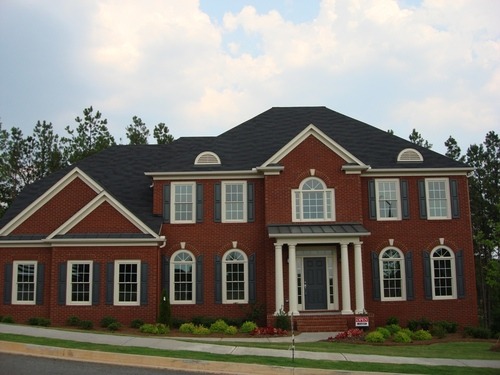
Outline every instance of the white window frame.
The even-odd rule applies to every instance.
[[[449,182],[449,178],[426,178],[425,181],[426,204],[427,216],[428,220],[436,220],[451,219],[451,202]],[[446,198],[446,206],[447,204],[446,210],[447,212],[445,216],[435,216],[431,215],[430,203],[431,201],[429,185],[432,182],[444,182],[444,191],[446,195],[445,200]]]
[[[223,181],[222,184],[222,193],[221,191],[222,197],[222,222],[229,223],[238,223],[247,222],[247,181]],[[228,186],[232,186],[235,185],[240,185],[242,188],[243,210],[242,208],[243,218],[239,219],[228,218],[227,212],[228,208],[228,202],[226,199],[226,195]]]
[[[401,250],[392,246],[384,248],[380,253],[379,258],[379,266],[381,297],[381,301],[402,301],[406,300],[406,287],[405,264],[405,260],[404,255]],[[385,297],[385,290],[384,281],[389,280],[395,280],[393,279],[386,279],[384,273],[384,262],[391,262],[398,261],[400,266],[401,296],[391,297]],[[399,254],[399,258],[383,258],[384,253],[390,250],[395,250]]]
[[[37,261],[14,261],[13,263],[12,298],[12,304],[27,305],[36,305],[37,285],[37,271],[38,265]],[[33,266],[34,270],[33,279],[33,300],[18,300],[18,267],[21,265],[26,265]]]
[[[92,305],[92,299],[93,265],[93,261],[80,261],[76,260],[74,261],[67,261],[67,276],[66,281],[67,279],[66,292],[66,305]],[[73,276],[72,269],[72,265],[81,265],[80,264],[89,265],[89,279],[88,283],[89,287],[89,301],[72,301],[73,292],[72,288],[73,284],[72,277]]]
[[[430,254],[430,258],[432,290],[432,296],[433,300],[438,300],[457,299],[457,288],[456,265],[456,259],[454,251],[450,248],[446,246],[441,245],[436,247],[432,250]],[[451,277],[451,288],[452,292],[451,295],[436,295],[436,280],[434,259],[440,259],[438,258],[434,258],[434,253],[441,249],[445,249],[450,253],[450,257],[442,257],[443,260],[449,260],[450,264]]]
[[[375,187],[375,191],[377,212],[377,220],[382,221],[394,221],[401,220],[401,202],[400,181],[397,179],[376,179]],[[380,183],[395,183],[396,205],[396,216],[392,217],[382,217],[380,213],[381,213],[380,198]]]
[[[129,306],[136,306],[140,305],[141,295],[140,297],[141,289],[141,260],[115,260],[114,267],[114,288],[113,286],[114,294],[114,305]],[[137,265],[137,276],[136,280],[137,293],[137,297],[135,301],[119,301],[120,293],[119,287],[120,285],[119,277],[120,273],[120,265],[129,265],[127,264]]]
[[[181,249],[172,254],[170,265],[169,264],[170,270],[170,296],[171,296],[170,300],[171,304],[194,304],[196,300],[196,261],[194,256],[191,252],[187,250]],[[175,270],[177,265],[185,265],[189,263],[192,267],[192,279],[191,284],[192,292],[192,296],[191,300],[176,300],[175,287]],[[191,262],[183,261],[175,261],[175,258],[182,253],[186,253],[190,256],[192,260]]]
[[[171,198],[170,203],[171,201],[170,208],[171,212],[170,217],[171,218],[170,222],[174,224],[192,223],[196,222],[196,182],[171,182]],[[189,203],[181,202],[183,203],[176,202],[176,188],[181,186],[191,186],[191,202]],[[177,204],[191,204],[191,219],[176,219],[176,208]]]
[[[224,255],[222,259],[222,300],[223,304],[243,304],[248,303],[249,277],[248,272],[248,258],[242,250],[233,248],[227,251]],[[227,266],[230,264],[239,264],[243,263],[244,283],[244,299],[229,299],[227,296],[227,286],[228,282],[227,277]],[[233,251],[243,256],[243,261],[228,261],[227,258]]]
[[[292,222],[321,222],[334,221],[336,220],[335,197],[335,189],[327,188],[326,184],[319,177],[311,176],[304,179],[301,183],[298,189],[292,189],[291,193],[292,211]],[[324,218],[304,218],[304,192],[311,192],[308,190],[304,190],[303,187],[311,179],[317,180],[322,186],[322,190],[312,190],[310,191],[322,192],[324,205],[323,207],[324,211]],[[330,196],[331,202],[329,211],[327,204],[329,194]]]

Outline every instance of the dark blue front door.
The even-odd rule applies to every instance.
[[[304,271],[305,279],[304,277],[305,297],[305,310],[312,310],[327,309],[327,298],[326,275],[326,260],[322,257],[315,258],[304,258]]]

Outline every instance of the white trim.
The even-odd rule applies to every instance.
[[[222,181],[221,188],[222,186],[221,193],[221,221],[224,223],[247,223],[247,208],[248,204],[247,193],[247,181],[226,180],[228,181]],[[228,185],[242,185],[243,201],[243,219],[226,219],[227,212],[226,201],[226,189]]]
[[[379,284],[381,301],[406,301],[406,281],[405,258],[403,253],[400,249],[393,246],[383,248],[379,255],[379,262],[380,286]],[[401,297],[384,297],[384,281],[383,262],[385,261],[399,261],[400,265],[401,279]],[[391,258],[384,259],[382,256],[387,250],[395,250],[399,254],[399,258],[394,260]]]
[[[427,215],[427,220],[448,220],[452,218],[451,213],[451,193],[449,183],[449,179],[445,177],[445,178],[425,178],[426,209]],[[446,194],[446,205],[447,205],[446,209],[447,213],[446,216],[431,216],[430,211],[430,206],[429,204],[430,202],[428,182],[444,182],[444,191]]]
[[[114,264],[113,295],[113,304],[121,306],[139,306],[141,298],[141,260],[115,260]],[[119,266],[123,264],[133,264],[137,265],[137,301],[119,301]]]
[[[184,249],[180,249],[172,254],[171,259],[169,266],[170,270],[170,278],[169,282],[170,296],[170,303],[175,305],[196,304],[196,259],[193,253]],[[175,265],[178,263],[175,263],[175,257],[180,253],[186,253],[190,255],[192,259],[192,262],[188,262],[192,265],[192,272],[191,270],[192,278],[192,300],[175,300]],[[189,264],[186,261],[178,264]]]
[[[67,263],[66,293],[66,305],[73,306],[87,306],[92,305],[92,300],[93,278],[93,261],[75,260],[68,260]],[[84,264],[89,265],[89,301],[72,301],[72,265]]]
[[[196,183],[192,181],[186,181],[182,182],[172,182],[170,192],[170,224],[191,224],[196,223],[196,198],[197,200],[196,191]],[[191,199],[192,210],[191,211],[192,215],[190,220],[177,220],[175,217],[176,212],[175,189],[178,186],[191,186],[192,190]]]
[[[417,150],[413,148],[405,148],[398,154],[397,158],[397,162],[408,163],[423,162],[424,160],[422,154]]]
[[[250,178],[265,178],[255,167],[251,170],[222,171],[209,171],[171,172],[145,172],[144,175],[151,177],[155,181],[162,181],[167,180],[171,181],[178,180],[187,180],[220,179],[229,178],[227,177],[243,179]]]
[[[35,212],[54,197],[78,177],[81,180],[98,194],[104,190],[104,189],[85,173],[77,167],[76,167],[59,180],[43,194],[22,211],[0,230],[0,236],[8,235],[26,220],[32,216],[34,212]]]
[[[221,160],[217,154],[213,152],[209,151],[205,151],[198,154],[198,155],[195,159],[194,165],[204,166],[208,166],[219,165],[221,164]],[[201,159],[205,158],[205,160],[208,156],[208,158],[212,158],[216,161],[214,163],[205,161]]]
[[[292,222],[331,222],[336,220],[335,188],[328,188],[324,181],[317,177],[313,176],[309,176],[304,179],[300,184],[298,189],[291,189],[292,213]],[[322,185],[322,190],[311,190],[311,192],[321,192],[323,195],[323,201],[324,203],[323,208],[324,218],[317,218],[313,219],[309,218],[308,219],[304,218],[304,212],[303,195],[304,191],[303,187],[306,182],[313,179],[320,181]],[[331,211],[327,211],[327,196],[329,193],[331,196]],[[300,206],[300,217],[297,217],[297,198]]]
[[[394,179],[385,179],[375,179],[375,193],[376,211],[377,221],[397,221],[401,220],[402,216],[401,209],[401,199],[400,184],[400,180],[395,178]],[[397,213],[396,217],[381,217],[380,214],[379,184],[380,182],[384,183],[385,182],[395,183],[396,191],[395,190],[396,196],[396,205]]]
[[[412,176],[466,176],[474,169],[466,167],[468,168],[405,168],[383,169],[370,169],[366,171],[361,174],[362,177],[388,177],[395,176],[393,177]]]
[[[13,261],[12,284],[12,298],[11,300],[13,305],[36,305],[37,289],[37,282],[38,262],[36,261],[20,260],[18,261]],[[18,265],[34,265],[33,286],[33,300],[25,301],[18,301],[17,297],[18,293],[18,284],[17,280],[18,272]]]
[[[449,246],[439,245],[434,248],[430,253],[430,260],[432,291],[432,296],[433,300],[442,300],[457,299],[457,288],[456,265],[456,257],[454,252]],[[435,291],[434,263],[433,255],[437,250],[443,248],[448,250],[451,255],[450,257],[441,257],[435,259],[442,259],[444,260],[449,259],[450,261],[451,277],[451,281],[452,295],[442,296],[436,296]]]
[[[249,287],[248,259],[247,255],[242,250],[233,248],[225,252],[222,258],[222,304],[244,304],[248,303]],[[227,272],[226,265],[232,263],[226,261],[227,256],[232,252],[236,252],[243,255],[244,275],[244,299],[241,300],[227,299]],[[233,262],[236,264],[240,264],[240,262]]]

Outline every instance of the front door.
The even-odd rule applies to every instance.
[[[305,304],[305,310],[314,310],[327,309],[327,296],[326,273],[326,261],[324,257],[317,257],[313,258],[304,258],[304,282]]]

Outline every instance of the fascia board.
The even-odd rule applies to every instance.
[[[0,230],[0,236],[8,235],[40,208],[49,201],[66,187],[77,178],[79,178],[98,194],[104,189],[79,168],[75,167],[38,198],[16,216]]]
[[[201,180],[212,179],[237,178],[264,178],[254,169],[250,170],[228,171],[214,171],[200,172],[196,171],[188,172],[146,172],[145,175],[151,177],[154,181],[169,180],[181,180],[192,179]]]
[[[361,173],[362,177],[370,177],[393,176],[455,176],[459,175],[466,176],[474,169],[465,167],[463,168],[424,168],[406,169],[402,168],[388,169],[371,169]]]

